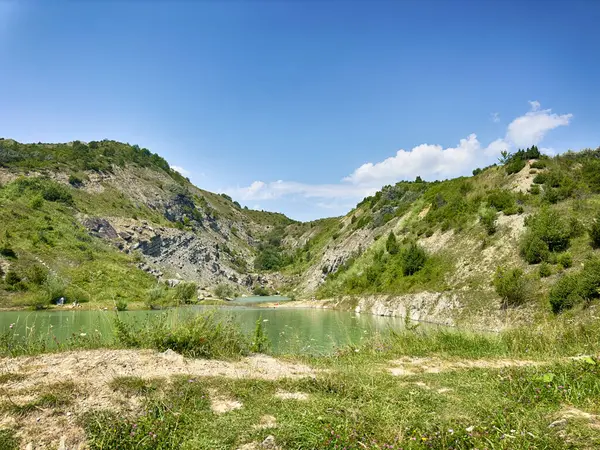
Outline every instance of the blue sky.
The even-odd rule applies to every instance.
[[[535,144],[551,153],[600,146],[600,1],[399,1],[395,2],[289,1],[164,2],[156,1],[0,1],[0,135],[26,142],[61,142],[109,138],[138,144],[162,155],[201,188],[228,193],[247,206],[280,211],[300,220],[343,214],[373,190],[402,179],[442,179],[472,172],[473,168],[494,162],[500,150]]]

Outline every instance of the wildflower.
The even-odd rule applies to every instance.
[[[451,435],[452,433],[453,435],[454,431],[453,429],[449,429],[448,431]]]
[[[82,337],[85,337],[86,335],[86,333],[80,333],[81,338]]]
[[[11,323],[9,327],[11,329],[14,327],[15,323]]]
[[[470,426],[464,429],[469,433],[473,431],[474,430],[474,426]]]

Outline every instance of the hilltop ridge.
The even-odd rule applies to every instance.
[[[172,301],[191,302],[210,297],[230,297],[245,293],[281,292],[300,298],[318,297],[338,306],[381,314],[404,315],[447,323],[473,322],[498,327],[508,320],[537,320],[550,313],[590,304],[596,296],[569,292],[571,300],[549,302],[552,288],[566,276],[576,277],[588,260],[598,256],[590,235],[600,211],[600,149],[571,152],[550,159],[535,147],[504,155],[500,164],[472,171],[474,176],[441,181],[401,181],[367,197],[345,216],[300,223],[281,214],[245,209],[231,197],[198,189],[159,156],[139,147],[107,140],[64,144],[22,144],[6,139],[0,141],[0,208],[5,219],[0,226],[1,296],[3,307],[52,304],[60,295],[69,301],[114,302],[143,302],[152,307]],[[503,293],[500,280],[513,277],[524,291],[517,295]]]

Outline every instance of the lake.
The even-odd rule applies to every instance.
[[[267,308],[252,306],[224,306],[216,308],[219,314],[230,315],[246,333],[252,333],[257,320],[261,320],[275,354],[292,353],[309,353],[316,354],[329,353],[337,347],[349,344],[357,344],[376,333],[385,331],[389,328],[400,329],[404,326],[403,318],[383,317],[344,311],[320,309],[286,307],[284,303],[280,306]],[[99,332],[109,343],[113,338],[113,319],[117,313],[113,311],[91,310],[62,310],[60,311],[14,311],[0,312],[0,330],[5,333],[13,323],[13,332],[20,334],[29,333],[46,336],[55,336],[59,342],[74,334]],[[214,309],[208,306],[189,306],[160,311],[126,311],[118,313],[120,318],[126,321],[143,321],[156,314],[168,314],[172,320]],[[282,298],[262,297],[258,301],[283,302]],[[257,303],[248,297],[242,303]]]

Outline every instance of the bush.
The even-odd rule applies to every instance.
[[[5,257],[8,258],[17,258],[17,256],[14,250],[6,244],[4,244],[0,243],[0,255]]]
[[[391,230],[386,241],[386,248],[387,252],[393,255],[398,253],[400,249],[396,238],[394,233]]]
[[[128,303],[123,299],[118,299],[115,303],[115,307],[117,311],[126,311],[128,307]]]
[[[586,230],[583,224],[577,218],[573,217],[571,217],[569,221],[570,235],[570,237],[575,238],[582,236],[585,234]]]
[[[497,230],[496,222],[497,216],[497,212],[492,208],[483,208],[479,214],[480,222],[485,229],[488,235],[494,234]]]
[[[553,312],[557,313],[570,308],[581,302],[588,302],[596,298],[600,297],[600,258],[589,259],[584,265],[584,268],[577,274],[571,274],[563,276],[552,288],[549,294],[549,301],[552,308]]]
[[[521,159],[514,159],[514,160],[506,164],[505,167],[506,173],[509,175],[520,172],[526,165],[526,161]]]
[[[69,184],[75,187],[80,187],[83,183],[83,179],[79,176],[75,174],[71,174],[68,180]]]
[[[197,287],[196,283],[192,282],[183,282],[178,284],[175,288],[175,299],[176,299],[185,303],[189,303],[193,300],[195,295],[197,291]]]
[[[531,168],[536,169],[544,169],[546,166],[546,162],[544,161],[535,161],[531,164]]]
[[[171,350],[188,357],[199,358],[233,358],[249,354],[250,343],[248,337],[241,332],[238,325],[229,317],[219,317],[215,311],[193,317],[177,320],[174,324],[167,314],[151,318],[139,325],[122,322],[118,316],[115,320],[116,335],[120,344],[126,347],[138,347],[153,348],[159,351]]]
[[[578,277],[574,275],[564,275],[559,279],[551,289],[549,295],[549,302],[554,313],[558,313],[564,310],[572,308],[574,306],[582,300],[578,293]]]
[[[235,297],[236,294],[234,290],[230,285],[222,283],[217,286],[216,287],[214,291],[215,296],[218,298],[222,299],[231,298]]]
[[[536,184],[543,184],[546,182],[547,178],[547,174],[545,173],[538,173],[533,179],[533,183]]]
[[[573,260],[571,254],[567,253],[563,253],[558,256],[557,259],[558,264],[560,264],[564,269],[572,267],[573,263]]]
[[[562,251],[568,248],[570,243],[571,230],[568,223],[564,219],[557,211],[548,208],[544,208],[537,214],[529,218],[528,223],[531,232],[537,237],[546,243],[550,251]]]
[[[502,267],[498,267],[495,274],[493,282],[497,294],[502,298],[504,306],[519,306],[525,302],[527,295],[527,281],[522,270],[518,268],[514,268],[510,269]]]
[[[596,249],[600,248],[600,215],[593,223],[588,232],[590,237],[592,247]]]
[[[539,195],[541,191],[540,186],[538,185],[532,185],[530,189],[530,193],[533,195]]]
[[[400,256],[402,267],[403,274],[406,276],[412,275],[420,270],[424,266],[427,259],[427,255],[424,249],[416,243],[413,242],[403,249]]]
[[[490,192],[487,197],[487,201],[490,206],[494,208],[498,211],[502,211],[509,210],[515,207],[515,199],[513,193],[507,190],[503,189],[498,189]]]
[[[540,278],[543,278],[548,277],[552,275],[552,270],[551,265],[546,262],[542,262],[539,267],[539,270],[538,268]]]
[[[523,258],[530,264],[537,264],[548,259],[549,251],[547,244],[532,232],[528,232],[524,237],[521,243],[520,252]]]
[[[33,209],[40,209],[43,205],[44,200],[42,196],[38,194],[31,199],[30,203],[30,207]]]
[[[269,289],[263,286],[257,285],[253,288],[253,290],[252,291],[255,296],[266,296],[270,295]]]

